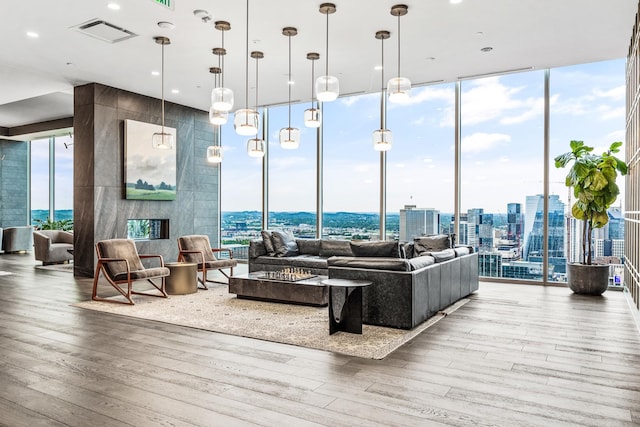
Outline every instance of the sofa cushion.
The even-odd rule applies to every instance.
[[[399,241],[368,241],[358,242],[350,241],[350,247],[353,255],[357,257],[389,257],[400,258]]]
[[[457,257],[458,257],[470,254],[470,250],[468,247],[464,246],[460,246],[455,248],[454,249],[456,258]]]
[[[300,254],[319,255],[320,251],[321,239],[296,239],[297,246]]]
[[[408,260],[397,257],[359,257],[339,256],[335,256],[328,259],[328,265],[331,267],[342,267],[357,268],[381,270],[404,271],[410,271],[411,269]]]
[[[282,257],[277,257],[261,256],[254,260],[254,265],[264,265],[277,266],[282,268],[291,267],[322,269],[327,269],[328,266],[326,258],[322,258],[318,256],[308,255],[296,255],[298,256]]]
[[[423,256],[426,255],[430,256],[434,258],[436,263],[438,263],[450,260],[455,258],[456,256],[454,249],[447,249],[440,251],[436,251],[425,253],[423,253]]]
[[[414,242],[412,241],[410,242],[406,242],[401,244],[401,255],[403,258],[410,259],[414,257]]]
[[[268,256],[275,256],[275,250],[274,245],[272,239],[272,232],[270,231],[264,230],[260,232],[263,240],[264,247]]]
[[[295,238],[291,232],[279,231],[271,231],[271,238],[273,245],[276,257],[288,257],[298,255],[299,253],[298,247]]]
[[[424,254],[428,252],[437,251],[448,249],[452,247],[450,235],[444,234],[440,234],[438,235],[425,236],[419,237],[414,239],[414,256],[419,256]]]
[[[353,256],[352,249],[351,251],[350,241],[346,240],[338,240],[322,239],[320,249],[320,256],[323,257],[328,258],[332,256]]]
[[[412,271],[414,271],[435,264],[435,258],[429,255],[424,255],[409,259],[408,261]]]

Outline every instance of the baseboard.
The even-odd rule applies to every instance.
[[[636,326],[637,331],[640,335],[640,311],[637,307],[628,289],[625,286],[624,293],[625,297],[627,301],[632,317]]]

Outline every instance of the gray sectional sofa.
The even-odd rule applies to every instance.
[[[468,246],[453,247],[450,235],[426,236],[404,244],[391,241],[369,242],[355,242],[325,239],[295,239],[291,236],[277,236],[278,232],[268,233],[263,232],[263,238],[250,241],[249,256],[249,271],[276,271],[288,267],[297,267],[307,269],[313,274],[324,275],[334,278],[367,280],[372,282],[371,286],[363,288],[363,323],[405,329],[411,329],[443,309],[478,289],[478,256]]]

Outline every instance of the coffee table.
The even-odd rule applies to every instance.
[[[326,306],[328,303],[328,287],[320,282],[328,277],[319,275],[310,278],[297,281],[287,281],[267,279],[263,277],[265,272],[261,271],[232,276],[229,280],[229,293],[236,294],[238,298],[287,303],[316,306]]]

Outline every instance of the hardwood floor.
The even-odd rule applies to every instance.
[[[613,426],[640,425],[640,338],[622,293],[610,291],[601,298],[580,297],[563,288],[483,283],[471,301],[381,362],[123,317],[74,308],[70,304],[90,298],[91,279],[74,279],[70,273],[36,269],[32,254],[22,255],[0,255],[0,271],[13,272],[0,278],[0,426],[122,426],[240,426],[249,425],[298,426],[427,426],[434,425],[569,426]]]

